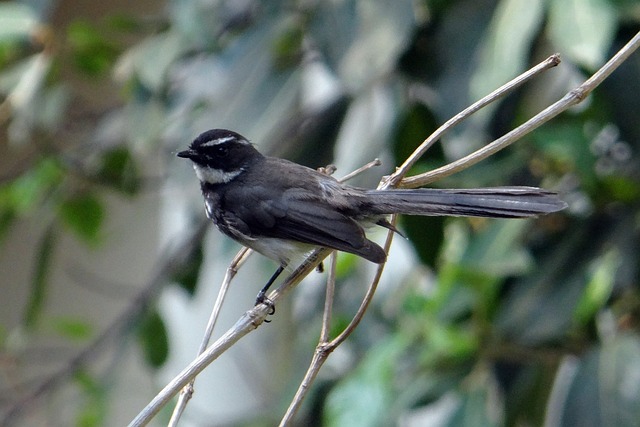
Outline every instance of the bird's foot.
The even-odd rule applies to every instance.
[[[261,291],[258,295],[257,295],[255,304],[256,306],[262,304],[266,305],[269,309],[268,315],[272,315],[275,314],[275,304],[270,299],[266,297],[266,293]],[[265,320],[266,322],[270,322],[271,321]]]

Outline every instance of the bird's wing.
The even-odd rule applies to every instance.
[[[292,189],[279,193],[275,189],[262,186],[249,188],[245,186],[236,190],[228,191],[225,197],[225,210],[230,212],[235,227],[250,238],[275,237],[339,250],[356,254],[376,263],[382,263],[386,258],[384,251],[376,244],[366,238],[363,228],[354,220],[332,208],[321,196],[309,192]],[[242,191],[242,199],[250,202],[241,204],[234,195],[234,191]]]

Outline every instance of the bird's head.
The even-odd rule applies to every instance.
[[[200,134],[191,144],[188,149],[177,153],[178,157],[190,159],[193,163],[194,169],[201,183],[216,184],[228,183],[243,172],[252,161],[262,156],[248,140],[236,132],[223,129],[213,129]]]

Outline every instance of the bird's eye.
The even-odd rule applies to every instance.
[[[222,158],[227,156],[229,152],[229,151],[228,147],[224,145],[222,145],[214,147],[214,153],[216,157],[220,157]]]

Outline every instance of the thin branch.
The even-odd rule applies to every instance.
[[[279,425],[280,427],[284,427],[290,425],[317,375],[329,356],[355,329],[362,319],[374,295],[381,277],[385,264],[380,264],[358,310],[349,324],[334,340],[328,342],[332,305],[334,296],[335,280],[335,251],[334,251],[331,264],[331,270],[328,279],[325,306],[323,317],[322,329],[319,342],[316,348],[311,362],[303,379]],[[393,232],[389,230],[384,247],[385,252],[388,253],[393,237]],[[395,224],[396,217],[394,214],[391,223]]]
[[[403,178],[415,162],[449,129],[484,106],[503,96],[531,78],[559,63],[559,55],[553,55],[545,61],[474,104],[450,120],[442,126],[421,144],[394,174],[381,181],[379,188],[383,189],[398,185],[406,187],[413,187],[420,186],[419,181],[411,182],[411,178]],[[307,392],[322,366],[330,354],[351,335],[362,319],[373,297],[385,266],[385,263],[379,265],[377,271],[357,312],[348,326],[334,339],[330,342],[320,340],[306,374],[279,426],[290,425]],[[563,100],[568,99],[575,104],[582,101],[588,94],[592,90],[610,74],[613,68],[609,67],[609,71],[605,73],[597,73],[577,89],[566,95]],[[624,49],[608,62],[617,66],[631,53],[624,54]],[[511,142],[516,140],[532,130],[525,127],[521,131],[519,127],[502,138],[514,133],[518,134]],[[394,235],[393,231],[388,231],[384,252],[388,253]],[[568,106],[544,121],[546,121],[568,108]],[[395,224],[396,216],[392,216],[392,224]],[[466,162],[460,162],[467,167],[471,165]],[[323,322],[323,333],[327,326]],[[325,308],[332,305],[327,301]],[[320,334],[323,338],[327,336]]]
[[[239,320],[222,336],[212,344],[159,392],[154,398],[130,423],[128,427],[138,427],[146,425],[175,394],[186,385],[211,363],[215,360],[229,348],[243,337],[263,323],[271,309],[267,304],[259,304],[243,314]],[[313,251],[301,265],[295,270],[290,275],[280,286],[269,295],[269,299],[275,304],[282,298],[305,277],[316,268],[319,263],[330,254],[331,250],[322,248]]]
[[[326,289],[325,304],[323,312],[322,325],[319,342],[321,343],[328,342],[330,330],[333,307],[333,302],[335,293],[336,275],[337,251],[332,251],[330,259],[330,268],[327,277],[327,284]]]
[[[312,360],[289,406],[280,423],[281,427],[287,426],[291,423],[317,375],[324,362],[330,353],[324,350],[329,340],[329,336],[335,291],[335,284],[337,257],[336,251],[333,251],[331,255],[329,273],[328,271],[326,294],[322,325],[319,342],[313,355]]]
[[[339,335],[327,345],[331,347],[331,351],[346,340],[346,339],[356,328],[362,319],[375,293],[385,267],[387,263],[383,263],[378,265],[375,276],[369,286],[361,304],[358,310],[349,324]],[[385,253],[388,253],[395,233],[389,229],[384,246]],[[390,223],[394,226],[396,222],[397,217],[396,215],[392,215]]]
[[[197,354],[199,356],[204,352],[212,334],[220,309],[230,282],[251,252],[248,248],[243,248],[236,256],[231,263],[228,269],[222,284],[221,289],[213,309],[199,350]],[[330,317],[332,310],[333,292],[335,288],[335,250],[332,255],[331,270],[328,276],[326,306],[324,311],[325,315],[323,322],[323,331],[321,335],[321,342],[328,342],[328,337],[330,322]],[[175,408],[170,421],[167,427],[175,427],[177,424],[194,392],[193,385],[195,381],[195,376],[189,383],[182,388]],[[338,180],[344,182],[371,168],[381,164],[380,159],[375,159]],[[320,171],[329,175],[335,173],[335,168],[330,165],[325,168],[321,168]],[[274,302],[274,297],[270,296],[270,300]]]
[[[231,328],[213,344],[209,347],[159,392],[156,396],[135,418],[129,425],[131,427],[137,427],[146,425],[173,396],[181,389],[191,381],[203,370],[240,339],[259,326],[267,315],[269,308],[264,305],[260,305],[247,312],[237,321],[235,325]]]
[[[339,179],[339,182],[345,182],[353,178],[363,172],[373,167],[379,166],[383,163],[377,158],[372,161],[359,168]]]
[[[291,424],[311,385],[330,354],[351,335],[363,318],[374,295],[385,267],[385,262],[379,265],[358,310],[347,327],[335,338],[329,342],[328,335],[334,291],[335,255],[332,259],[332,270],[329,276],[327,286],[327,296],[323,318],[322,331],[311,362],[303,379],[279,425],[283,427]],[[433,144],[444,132],[489,103],[508,92],[539,72],[538,69],[544,70],[558,63],[558,57],[554,56],[541,65],[520,76],[470,107],[450,120],[427,139],[404,163],[389,179],[383,179],[380,184],[381,189],[397,185],[411,167]],[[387,255],[394,236],[393,231],[388,231],[384,249]],[[394,214],[391,219],[392,226],[397,221]],[[347,177],[351,177],[350,173]]]
[[[137,296],[131,300],[130,304],[116,320],[110,325],[88,346],[69,361],[66,365],[29,393],[18,400],[7,410],[0,421],[0,425],[12,425],[20,417],[30,413],[29,407],[34,404],[43,396],[51,392],[80,369],[87,365],[92,359],[102,354],[107,345],[127,331],[135,321],[148,307],[162,285],[166,282],[166,278],[171,276],[182,267],[191,255],[191,250],[202,237],[208,223],[204,221],[196,227],[195,232],[174,247],[168,248],[160,258],[159,267],[155,269],[156,273]]]
[[[236,255],[228,267],[210,316],[197,355],[198,356],[206,350],[212,335],[224,301],[232,279],[234,278],[240,268],[252,253],[249,248],[243,247]],[[176,427],[187,405],[193,394],[195,378],[193,378],[181,391],[177,402],[168,425],[168,427]]]
[[[146,406],[131,423],[130,427],[145,426],[155,414],[185,385],[194,378],[209,364],[236,342],[261,324],[265,319],[270,309],[266,304],[261,304],[246,312],[237,323],[178,375]],[[539,73],[558,64],[559,57],[555,55],[548,59],[454,117],[442,126],[419,147],[395,173],[382,179],[379,189],[398,186],[413,187],[423,185],[422,182],[430,182],[437,178],[431,175],[424,174],[409,178],[403,178],[410,168],[443,133],[477,110],[507,93]],[[640,43],[640,35],[636,35],[618,54],[580,87],[566,95],[563,99],[567,104],[563,109],[550,116],[546,121],[580,101],[599,84],[637,48]],[[306,389],[311,383],[326,356],[350,334],[361,320],[372,297],[384,267],[383,263],[379,268],[358,311],[349,326],[337,337],[325,346],[318,345],[310,370],[311,382],[304,382],[300,386]],[[269,295],[269,299],[275,304],[317,266],[332,250],[320,248],[313,251],[301,266],[296,269],[280,286]],[[480,157],[464,158],[442,168],[467,167],[479,161]],[[389,231],[385,245],[387,252],[394,234]],[[488,146],[484,149],[489,151],[483,158],[497,151]],[[527,132],[519,131],[519,137]]]
[[[311,363],[310,363],[306,373],[293,398],[291,403],[280,422],[278,427],[285,427],[291,425],[296,414],[300,406],[307,394],[316,377],[327,358],[330,353],[324,351],[325,346],[319,344],[314,351]]]
[[[209,320],[206,328],[205,333],[198,352],[199,355],[205,350],[209,343],[223,303],[230,284],[232,280],[242,266],[253,252],[251,249],[244,247],[235,256],[227,269],[220,291],[215,303]]]
[[[444,166],[422,174],[402,179],[398,184],[403,187],[412,188],[419,187],[459,172],[500,151],[568,109],[572,106],[581,102],[635,51],[640,45],[640,31],[602,67],[581,85],[568,93],[564,97],[521,125],[489,144],[471,154]],[[396,175],[406,171],[402,168],[388,179],[392,182],[398,182]]]
[[[560,58],[559,54],[553,54],[544,61],[518,76],[457,114],[446,122],[430,135],[405,161],[393,174],[387,177],[383,178],[383,187],[386,188],[398,186],[403,177],[407,174],[409,170],[426,152],[432,145],[436,142],[449,130],[476,112],[493,102],[508,94],[523,84],[545,71],[560,64]]]

